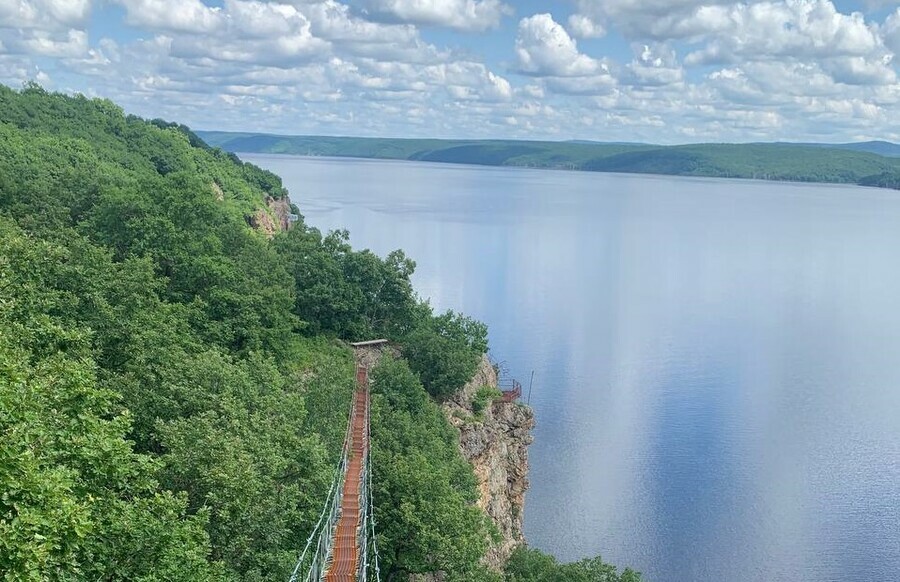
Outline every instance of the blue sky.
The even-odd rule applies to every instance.
[[[679,143],[709,141],[846,141],[881,139],[900,141],[900,91],[895,54],[900,50],[900,1],[869,0],[385,0],[0,0],[0,82],[16,87],[31,79],[55,90],[111,98],[138,115],[179,120],[195,128],[309,134],[415,137],[490,137]]]

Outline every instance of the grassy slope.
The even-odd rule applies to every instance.
[[[873,151],[890,153],[892,144],[869,142],[865,144],[701,144],[677,146],[500,140],[450,140],[293,136],[216,132],[198,132],[208,143],[233,152],[264,153],[416,160],[438,162],[616,172],[782,180],[880,185],[890,185],[900,177],[900,159],[879,155]]]

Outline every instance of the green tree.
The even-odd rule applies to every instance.
[[[484,324],[466,316],[449,311],[439,316],[424,318],[419,325],[403,339],[403,354],[430,394],[439,399],[443,399],[451,395],[463,386],[473,376],[482,355],[487,349],[487,329]]]
[[[378,542],[384,570],[390,579],[401,574],[444,571],[452,581],[482,579],[486,573],[478,564],[487,546],[489,530],[485,516],[474,504],[476,498],[475,481],[470,467],[459,454],[456,434],[436,404],[431,400],[404,361],[384,357],[372,374],[373,406],[372,416],[374,481],[376,520],[379,525]]]
[[[552,556],[535,549],[530,549],[524,546],[519,546],[512,554],[505,567],[505,576],[506,582],[638,582],[642,580],[640,573],[627,568],[619,574],[615,566],[605,563],[598,557],[585,559],[577,562],[561,564]]]
[[[219,565],[209,562],[210,548],[205,526],[205,512],[188,517],[184,497],[159,490],[156,475],[160,465],[149,457],[135,453],[126,437],[132,417],[118,406],[118,393],[99,385],[93,360],[88,356],[91,332],[62,324],[52,313],[66,296],[36,284],[29,268],[60,254],[57,247],[28,239],[0,219],[0,247],[5,249],[0,259],[0,388],[0,514],[0,570],[7,580],[113,579],[118,580],[179,579],[207,580],[219,576]]]
[[[276,238],[275,245],[293,277],[296,285],[295,313],[308,325],[308,332],[333,334],[344,339],[354,340],[369,339],[378,334],[396,339],[410,329],[417,312],[417,306],[410,280],[416,264],[401,251],[394,251],[384,260],[368,250],[354,252],[348,243],[349,235],[345,230],[334,231],[323,237],[318,230],[306,227],[302,223]]]

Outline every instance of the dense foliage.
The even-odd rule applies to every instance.
[[[455,434],[428,393],[443,398],[468,380],[487,344],[485,327],[454,312],[438,315],[416,297],[409,280],[416,265],[398,250],[384,259],[349,247],[345,231],[324,235],[302,222],[270,239],[250,224],[286,193],[278,177],[207,145],[184,126],[128,116],[110,101],[51,94],[34,85],[17,92],[0,86],[0,511],[0,576],[5,580],[286,580],[322,506],[340,452],[354,380],[353,358],[344,341],[384,336],[397,341],[410,362],[387,360],[374,373],[373,419],[376,498],[385,571],[393,575],[442,569],[451,580],[497,580],[478,564],[492,531],[476,508],[473,472],[458,453]]]
[[[484,324],[463,315],[448,312],[439,316],[430,318],[412,330],[406,338],[406,347],[404,354],[413,370],[418,373],[425,387],[432,396],[442,399],[451,395],[473,376],[481,355],[487,351],[487,330]]]
[[[585,142],[553,142],[498,140],[454,140],[287,136],[217,132],[202,132],[205,139],[230,151],[361,157],[485,165],[516,166],[595,171],[739,178],[815,182],[847,183],[894,188],[900,183],[900,146],[884,142],[869,142],[853,144],[703,144],[676,146]]]
[[[553,557],[537,550],[527,548],[523,546],[516,549],[508,561],[505,570],[505,582],[641,582],[641,574],[627,568],[619,574],[616,567],[603,562],[599,557],[586,559],[577,562],[561,564]]]
[[[160,489],[156,476],[160,465],[149,456],[135,453],[126,438],[131,426],[131,415],[119,406],[121,396],[98,381],[90,329],[68,323],[54,312],[65,309],[71,297],[52,281],[72,274],[65,263],[73,256],[62,246],[30,239],[6,219],[0,219],[0,382],[0,487],[0,570],[8,580],[89,579],[138,580],[163,579],[208,579],[221,573],[219,566],[206,562],[210,549],[207,531],[208,511],[186,515],[186,497]]]
[[[205,145],[185,127],[127,116],[111,102],[50,94],[33,85],[19,92],[0,87],[0,299],[0,430],[5,435],[0,453],[0,541],[3,571],[14,580],[101,577],[176,579],[215,577],[250,580],[285,579],[320,508],[340,448],[353,380],[351,352],[333,339],[357,339],[380,335],[403,341],[417,328],[439,329],[428,307],[417,300],[408,281],[415,265],[398,250],[385,259],[349,248],[346,233],[323,235],[302,223],[271,241],[248,225],[250,215],[267,211],[265,200],[285,195],[278,177]],[[482,343],[449,345],[473,366]],[[463,495],[455,500],[462,512],[469,499]]]
[[[487,547],[487,524],[485,515],[473,505],[477,497],[472,469],[458,454],[457,434],[445,419],[437,404],[428,398],[416,376],[403,361],[384,358],[372,375],[373,407],[372,423],[375,505],[381,548],[382,568],[390,580],[402,573],[422,573],[443,570],[450,580],[491,580],[492,576],[477,563]]]
[[[5,319],[18,327],[2,325],[5,346],[0,431],[23,435],[19,441],[4,440],[2,490],[18,492],[0,500],[0,527],[22,535],[3,535],[6,556],[20,556],[6,571],[13,579],[117,576],[123,579],[283,578],[295,559],[298,545],[317,515],[340,442],[353,379],[350,351],[324,338],[300,335],[303,323],[295,311],[295,282],[274,246],[248,226],[247,216],[283,191],[277,178],[219,151],[192,146],[187,132],[126,116],[110,102],[52,95],[32,86],[19,93],[0,88],[0,209],[4,239],[0,276]],[[48,445],[29,449],[24,443],[52,437]],[[27,453],[35,459],[15,465]]]

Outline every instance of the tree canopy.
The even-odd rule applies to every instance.
[[[443,570],[454,580],[496,580],[478,564],[491,530],[475,506],[474,476],[458,452],[455,434],[430,396],[445,397],[468,380],[487,342],[485,325],[455,313],[437,314],[414,294],[410,279],[416,264],[399,250],[384,257],[350,248],[346,231],[323,234],[299,220],[292,229],[272,234],[253,229],[254,218],[271,212],[270,203],[287,195],[278,177],[209,146],[183,125],[128,116],[111,101],[50,93],[32,84],[17,92],[0,85],[0,435],[0,572],[5,580],[286,580],[324,501],[341,448],[354,381],[353,357],[345,341],[384,336],[397,342],[408,361],[386,361],[374,373],[373,419],[376,502],[387,569],[398,574]]]

